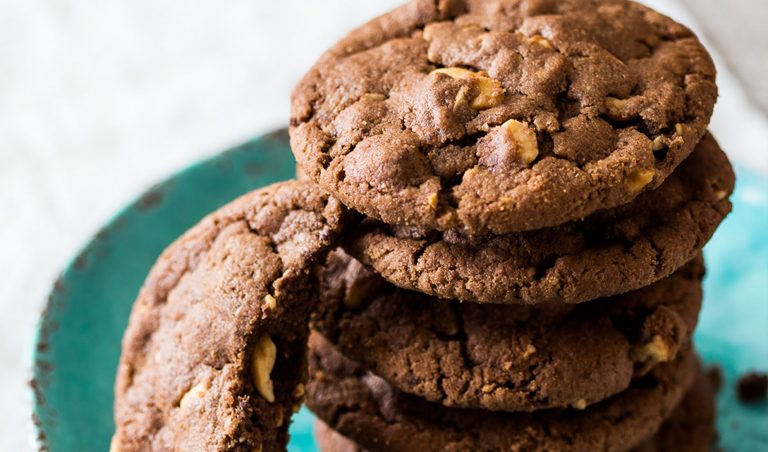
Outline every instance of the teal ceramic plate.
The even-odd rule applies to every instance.
[[[207,213],[252,189],[294,176],[294,164],[284,130],[264,136],[191,167],[152,188],[102,229],[64,271],[52,290],[47,307],[40,320],[34,362],[34,419],[41,445],[55,452],[107,451],[113,430],[112,411],[112,387],[120,350],[120,341],[134,299],[148,270],[163,249]],[[719,428],[724,450],[744,451],[768,450],[768,405],[764,402],[747,408],[735,400],[733,383],[740,373],[755,368],[768,371],[768,187],[765,180],[741,170],[735,201],[735,209],[706,251],[710,271],[706,281],[706,302],[696,340],[705,361],[723,366],[726,382],[720,396]],[[316,451],[312,436],[312,416],[303,410],[292,424],[291,451]]]

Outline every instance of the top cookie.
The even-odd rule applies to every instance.
[[[476,234],[516,232],[554,226],[587,216],[597,210],[625,204],[644,191],[657,188],[702,138],[716,98],[715,69],[707,52],[689,29],[643,6],[626,0],[416,0],[353,31],[324,55],[297,86],[292,96],[291,145],[298,161],[309,176],[349,206],[387,223]]]
[[[287,428],[294,408],[300,404],[306,377],[306,351],[309,315],[317,299],[311,283],[310,268],[316,257],[332,243],[341,226],[345,208],[314,185],[304,182],[286,182],[255,191],[209,216],[169,247],[161,256],[148,277],[135,304],[124,339],[115,392],[115,421],[117,429],[110,449],[116,452],[176,450],[283,450],[288,440]]]

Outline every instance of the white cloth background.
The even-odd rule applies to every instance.
[[[352,27],[400,3],[396,0],[231,0],[224,2],[209,0],[178,1],[168,0],[0,0],[0,404],[0,451],[18,451],[31,449],[29,376],[34,326],[55,276],[95,230],[147,186],[194,161],[287,122],[291,87],[322,51]],[[732,76],[720,72],[721,97],[713,127],[726,149],[739,161],[767,170],[768,130],[763,116],[750,105]],[[672,0],[657,0],[649,3],[688,24],[691,18]]]

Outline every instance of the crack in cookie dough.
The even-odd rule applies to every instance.
[[[357,29],[324,54],[293,91],[290,135],[292,148],[305,173],[349,206],[389,224],[401,224],[440,230],[458,230],[471,234],[501,234],[550,227],[587,216],[595,211],[626,204],[643,192],[657,188],[691,152],[704,133],[717,95],[713,62],[690,30],[636,3],[623,0],[543,0],[534,2],[461,0],[439,2],[416,0]],[[505,135],[511,121],[527,131],[524,144]]]
[[[469,236],[451,231],[442,233],[413,227],[389,226],[374,220],[366,220],[343,244],[348,252],[396,285],[448,299],[506,304],[557,302],[576,303],[637,289],[670,275],[699,252],[731,209],[728,198],[734,187],[734,175],[727,158],[711,136],[707,134],[693,153],[657,190],[644,193],[627,205],[596,213],[584,219],[553,228],[494,236]]]
[[[652,285],[630,293],[579,305],[505,306],[442,300],[393,286],[339,250],[329,254],[320,279],[320,301],[311,326],[337,347],[340,352],[374,372],[402,391],[446,406],[511,411],[527,411],[574,406],[586,407],[625,390],[634,378],[644,375],[658,363],[671,361],[688,342],[696,325],[701,302],[701,279],[704,273],[703,259],[699,256],[673,275]],[[346,302],[350,292],[357,294],[354,304]],[[364,296],[358,296],[356,286],[367,288]],[[665,354],[657,353],[662,346]]]
[[[302,395],[295,396],[296,385],[306,381],[307,321],[317,299],[309,269],[315,260],[333,244],[341,229],[346,210],[339,202],[307,182],[284,182],[250,193],[205,218],[163,252],[147,278],[134,306],[124,339],[115,392],[115,421],[117,430],[112,443],[115,451],[154,450],[282,450],[287,442],[289,418]]]

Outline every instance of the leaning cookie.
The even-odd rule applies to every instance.
[[[149,275],[135,303],[124,338],[115,391],[115,421],[117,429],[112,442],[112,451],[179,450],[283,450],[288,440],[287,430],[291,415],[301,402],[306,378],[307,320],[317,300],[309,266],[330,246],[340,231],[346,209],[337,201],[309,183],[287,182],[260,189],[239,199],[207,217],[164,251]]]
[[[461,231],[472,234],[499,234],[551,227],[629,202],[645,190],[655,189],[687,157],[704,134],[716,99],[715,70],[709,54],[689,29],[641,5],[627,0],[546,0],[531,2],[504,0],[416,0],[357,29],[323,55],[293,92],[290,135],[293,152],[306,174],[351,207],[388,224],[405,224],[429,229]]]
[[[530,411],[571,406],[583,408],[625,390],[634,378],[641,376],[658,363],[672,361],[687,344],[696,325],[701,303],[701,279],[704,273],[703,259],[699,257],[671,276],[652,285],[629,293],[578,305],[555,304],[531,306],[492,305],[443,300],[393,286],[342,252],[337,250],[329,255],[320,280],[320,304],[311,324],[342,353],[383,378],[400,390],[446,406],[511,411]]]
[[[490,237],[474,237],[386,225],[368,219],[345,244],[347,251],[398,286],[449,299],[499,303],[582,302],[643,287],[669,275],[697,255],[732,208],[729,197],[734,185],[734,174],[727,158],[711,135],[706,135],[688,159],[656,190],[645,193],[628,205],[596,213],[585,219],[554,228]]]
[[[714,388],[706,375],[700,372],[697,376],[693,386],[684,397],[682,402],[677,406],[672,414],[662,425],[660,430],[651,439],[631,450],[635,452],[675,452],[683,449],[689,452],[706,452],[711,450],[716,441]],[[321,421],[317,421],[315,429],[315,435],[320,452],[367,452],[363,448],[329,427]]]
[[[545,410],[532,413],[516,413],[448,408],[400,392],[356,363],[343,356],[319,336],[313,334],[310,338],[310,380],[307,386],[306,404],[330,427],[370,451],[446,451],[549,450],[566,451],[629,450],[654,435],[679,402],[694,380],[698,366],[694,353],[689,349],[676,360],[656,367],[647,376],[635,380],[629,389],[611,398],[585,409]]]

